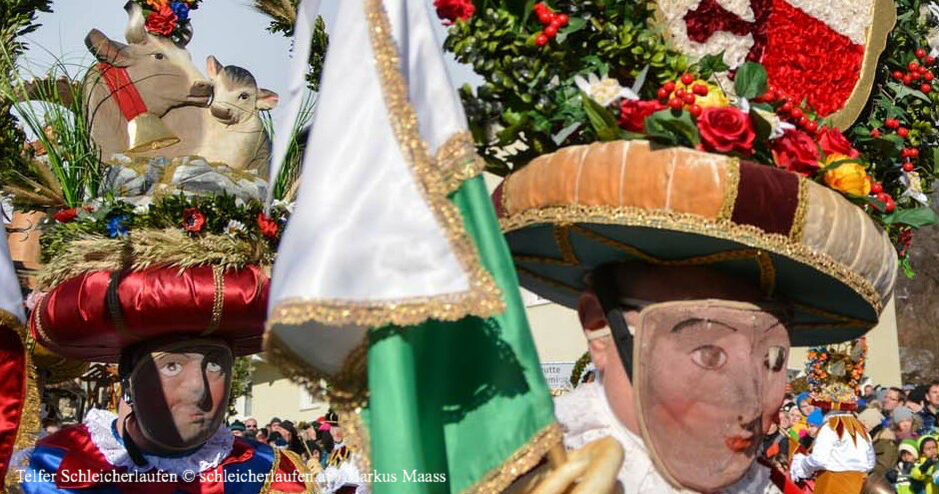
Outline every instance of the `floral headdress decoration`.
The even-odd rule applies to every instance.
[[[187,42],[190,29],[190,10],[197,10],[202,0],[135,0],[142,7],[145,20],[145,27],[149,33],[170,38],[176,43]]]
[[[857,397],[860,392],[860,385],[864,370],[867,357],[867,346],[866,337],[843,344],[812,348],[808,353],[808,360],[806,369],[807,381],[816,398],[814,403],[818,406],[828,409],[850,409],[855,406]]]

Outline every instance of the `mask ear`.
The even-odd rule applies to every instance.
[[[277,93],[266,89],[258,89],[257,105],[257,109],[262,110],[271,110],[276,107],[279,101],[279,97]]]
[[[129,66],[129,59],[126,54],[127,45],[112,40],[97,29],[92,29],[85,39],[85,43],[90,52],[95,56],[97,60],[117,67],[125,67]]]

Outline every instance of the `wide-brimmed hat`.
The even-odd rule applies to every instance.
[[[575,307],[580,292],[587,288],[587,275],[596,267],[614,261],[636,261],[665,266],[709,266],[756,282],[768,295],[792,305],[795,314],[789,326],[794,346],[809,346],[855,339],[877,324],[880,313],[894,290],[898,255],[887,236],[862,209],[837,192],[791,172],[730,157],[677,147],[659,148],[645,141],[619,141],[570,147],[537,158],[508,177],[495,192],[493,198],[523,286],[537,294],[568,307]]]
[[[236,356],[260,352],[268,297],[269,277],[260,267],[250,265],[240,269],[227,270],[219,266],[205,266],[181,269],[174,267],[159,267],[129,272],[98,271],[81,274],[59,284],[44,296],[30,317],[30,328],[37,341],[56,353],[68,358],[88,361],[117,363],[124,349],[145,341],[179,335],[218,338],[228,343]]]

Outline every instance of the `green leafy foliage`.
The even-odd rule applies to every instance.
[[[737,71],[734,79],[735,91],[738,96],[743,98],[752,99],[762,96],[767,91],[767,73],[765,69],[762,65],[751,62],[745,62]]]
[[[916,57],[916,49],[931,51],[926,39],[939,32],[939,19],[922,7],[926,4],[919,0],[895,0],[899,19],[888,38],[886,47],[877,64],[871,99],[858,119],[846,134],[869,160],[868,172],[897,202],[897,210],[894,214],[881,216],[881,223],[894,241],[898,241],[903,231],[911,226],[919,227],[928,225],[935,221],[935,214],[904,193],[908,186],[900,167],[908,158],[913,164],[923,191],[928,194],[939,172],[939,87],[933,81],[930,92],[920,90],[922,78],[910,87],[892,77],[895,70],[907,74],[909,63],[914,61],[922,65],[925,61]],[[910,132],[905,140],[885,126],[887,119],[896,119]],[[908,275],[913,274],[909,262],[901,255],[901,266]],[[901,155],[904,149],[918,149],[918,156],[905,158]],[[939,64],[928,67],[939,75]],[[872,130],[880,133],[880,137],[871,137]],[[910,249],[900,247],[899,252],[904,253]]]
[[[27,48],[21,37],[33,32],[41,26],[35,22],[38,12],[51,12],[52,0],[3,0],[0,4],[0,46],[5,53],[4,58],[11,62],[0,64],[0,77],[10,79],[15,71],[15,61]],[[24,132],[18,125],[16,118],[10,112],[13,101],[0,96],[0,184],[5,184],[16,179],[16,174],[34,179],[40,178],[31,167],[27,158],[23,152]]]
[[[268,31],[275,34],[281,34],[287,37],[293,37],[297,10],[300,0],[255,0],[254,8],[271,19]],[[319,85],[328,44],[328,36],[325,23],[322,17],[317,17],[314,25],[309,62],[310,69],[306,77],[308,88],[312,91],[318,91]]]
[[[524,165],[536,156],[553,151],[563,146],[630,137],[612,125],[616,122],[616,112],[587,101],[574,79],[592,74],[614,78],[624,87],[631,87],[647,66],[646,81],[639,93],[647,100],[654,96],[658,85],[683,73],[689,65],[685,57],[669,49],[660,32],[648,24],[654,15],[653,6],[643,3],[590,0],[559,0],[548,3],[555,12],[569,15],[569,22],[549,44],[540,48],[534,41],[544,28],[531,13],[532,1],[476,2],[476,13],[469,20],[456,22],[450,29],[444,48],[453,53],[458,61],[469,65],[485,79],[478,88],[463,87],[460,92],[476,144],[490,171],[502,175]]]
[[[645,121],[646,134],[657,142],[669,145],[680,145],[692,147],[697,146],[700,141],[698,130],[689,113],[685,111],[662,110],[647,117]]]

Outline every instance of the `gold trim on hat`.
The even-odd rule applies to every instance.
[[[672,231],[697,234],[737,242],[752,248],[754,252],[761,250],[797,261],[829,276],[848,286],[860,296],[879,314],[883,307],[882,300],[871,282],[827,254],[816,251],[802,244],[794,242],[784,235],[768,233],[754,226],[736,224],[726,220],[716,220],[704,218],[698,215],[661,210],[650,210],[634,207],[568,205],[529,209],[501,219],[500,224],[504,232],[508,233],[530,226],[548,223],[558,225],[574,225],[568,228],[579,228],[578,233],[588,232],[595,237],[600,235],[576,225],[578,223],[590,223],[655,228]],[[522,262],[542,262],[559,265],[559,260],[534,256],[515,256],[516,260]],[[693,257],[694,261],[657,261],[688,264],[699,261]],[[554,282],[555,286],[562,286],[578,292],[577,288]],[[518,271],[531,274],[530,270],[520,267]],[[864,326],[873,327],[874,322],[865,322]],[[631,249],[626,252],[642,251],[620,244]],[[656,262],[656,258],[649,256],[648,262]],[[570,260],[560,260],[568,266]],[[842,316],[838,319],[849,319]]]

